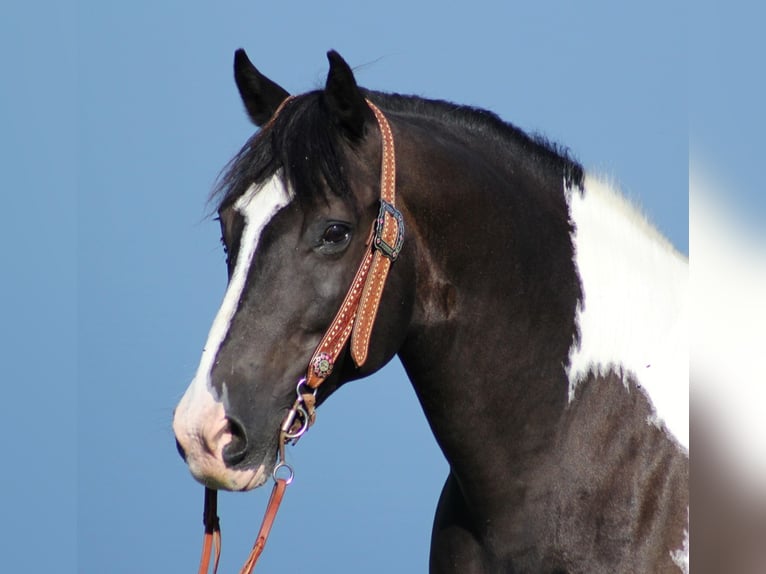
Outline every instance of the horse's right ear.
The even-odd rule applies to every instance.
[[[256,126],[261,127],[269,121],[280,105],[289,95],[287,91],[260,73],[251,62],[243,49],[239,49],[235,52],[234,65],[235,80],[241,97],[250,118]]]

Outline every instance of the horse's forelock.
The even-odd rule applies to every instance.
[[[348,145],[341,133],[321,103],[321,92],[313,92],[290,101],[272,123],[252,136],[222,171],[210,200],[216,210],[231,204],[244,194],[253,184],[258,185],[281,170],[286,183],[298,201],[305,203],[321,199],[328,192],[343,196],[349,196],[349,189],[344,162],[343,146]]]

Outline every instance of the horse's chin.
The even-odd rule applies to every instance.
[[[219,467],[213,472],[209,469],[196,468],[190,463],[190,470],[195,479],[206,487],[217,490],[236,491],[248,491],[263,485],[269,479],[271,466],[263,464],[251,469],[234,469]]]

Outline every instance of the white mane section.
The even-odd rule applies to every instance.
[[[612,368],[625,377],[631,372],[654,405],[656,419],[647,422],[664,425],[687,451],[689,446],[688,287],[688,262],[627,200],[604,181],[586,176],[585,191],[567,190],[571,216],[576,228],[574,235],[575,259],[584,292],[582,304],[578,306],[577,319],[581,337],[580,345],[571,347],[568,374],[570,383],[569,398],[574,401],[575,386],[591,372],[603,373]]]

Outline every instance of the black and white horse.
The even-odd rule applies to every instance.
[[[257,71],[241,50],[235,58],[235,78],[251,120],[260,128],[228,166],[216,194],[230,281],[203,351],[198,371],[176,410],[173,424],[179,447],[195,479],[214,489],[247,490],[265,484],[275,466],[282,422],[295,400],[296,388],[351,285],[360,262],[370,251],[370,232],[380,212],[382,131],[372,108],[385,114],[395,141],[397,210],[403,217],[404,241],[383,289],[365,361],[356,361],[344,346],[316,396],[320,404],[345,382],[371,374],[398,353],[450,468],[437,509],[432,538],[430,568],[432,573],[547,572],[667,572],[688,570],[688,421],[687,262],[610,184],[587,174],[565,152],[504,122],[490,112],[442,102],[359,89],[348,65],[333,51],[325,89],[288,99],[287,92]]]

